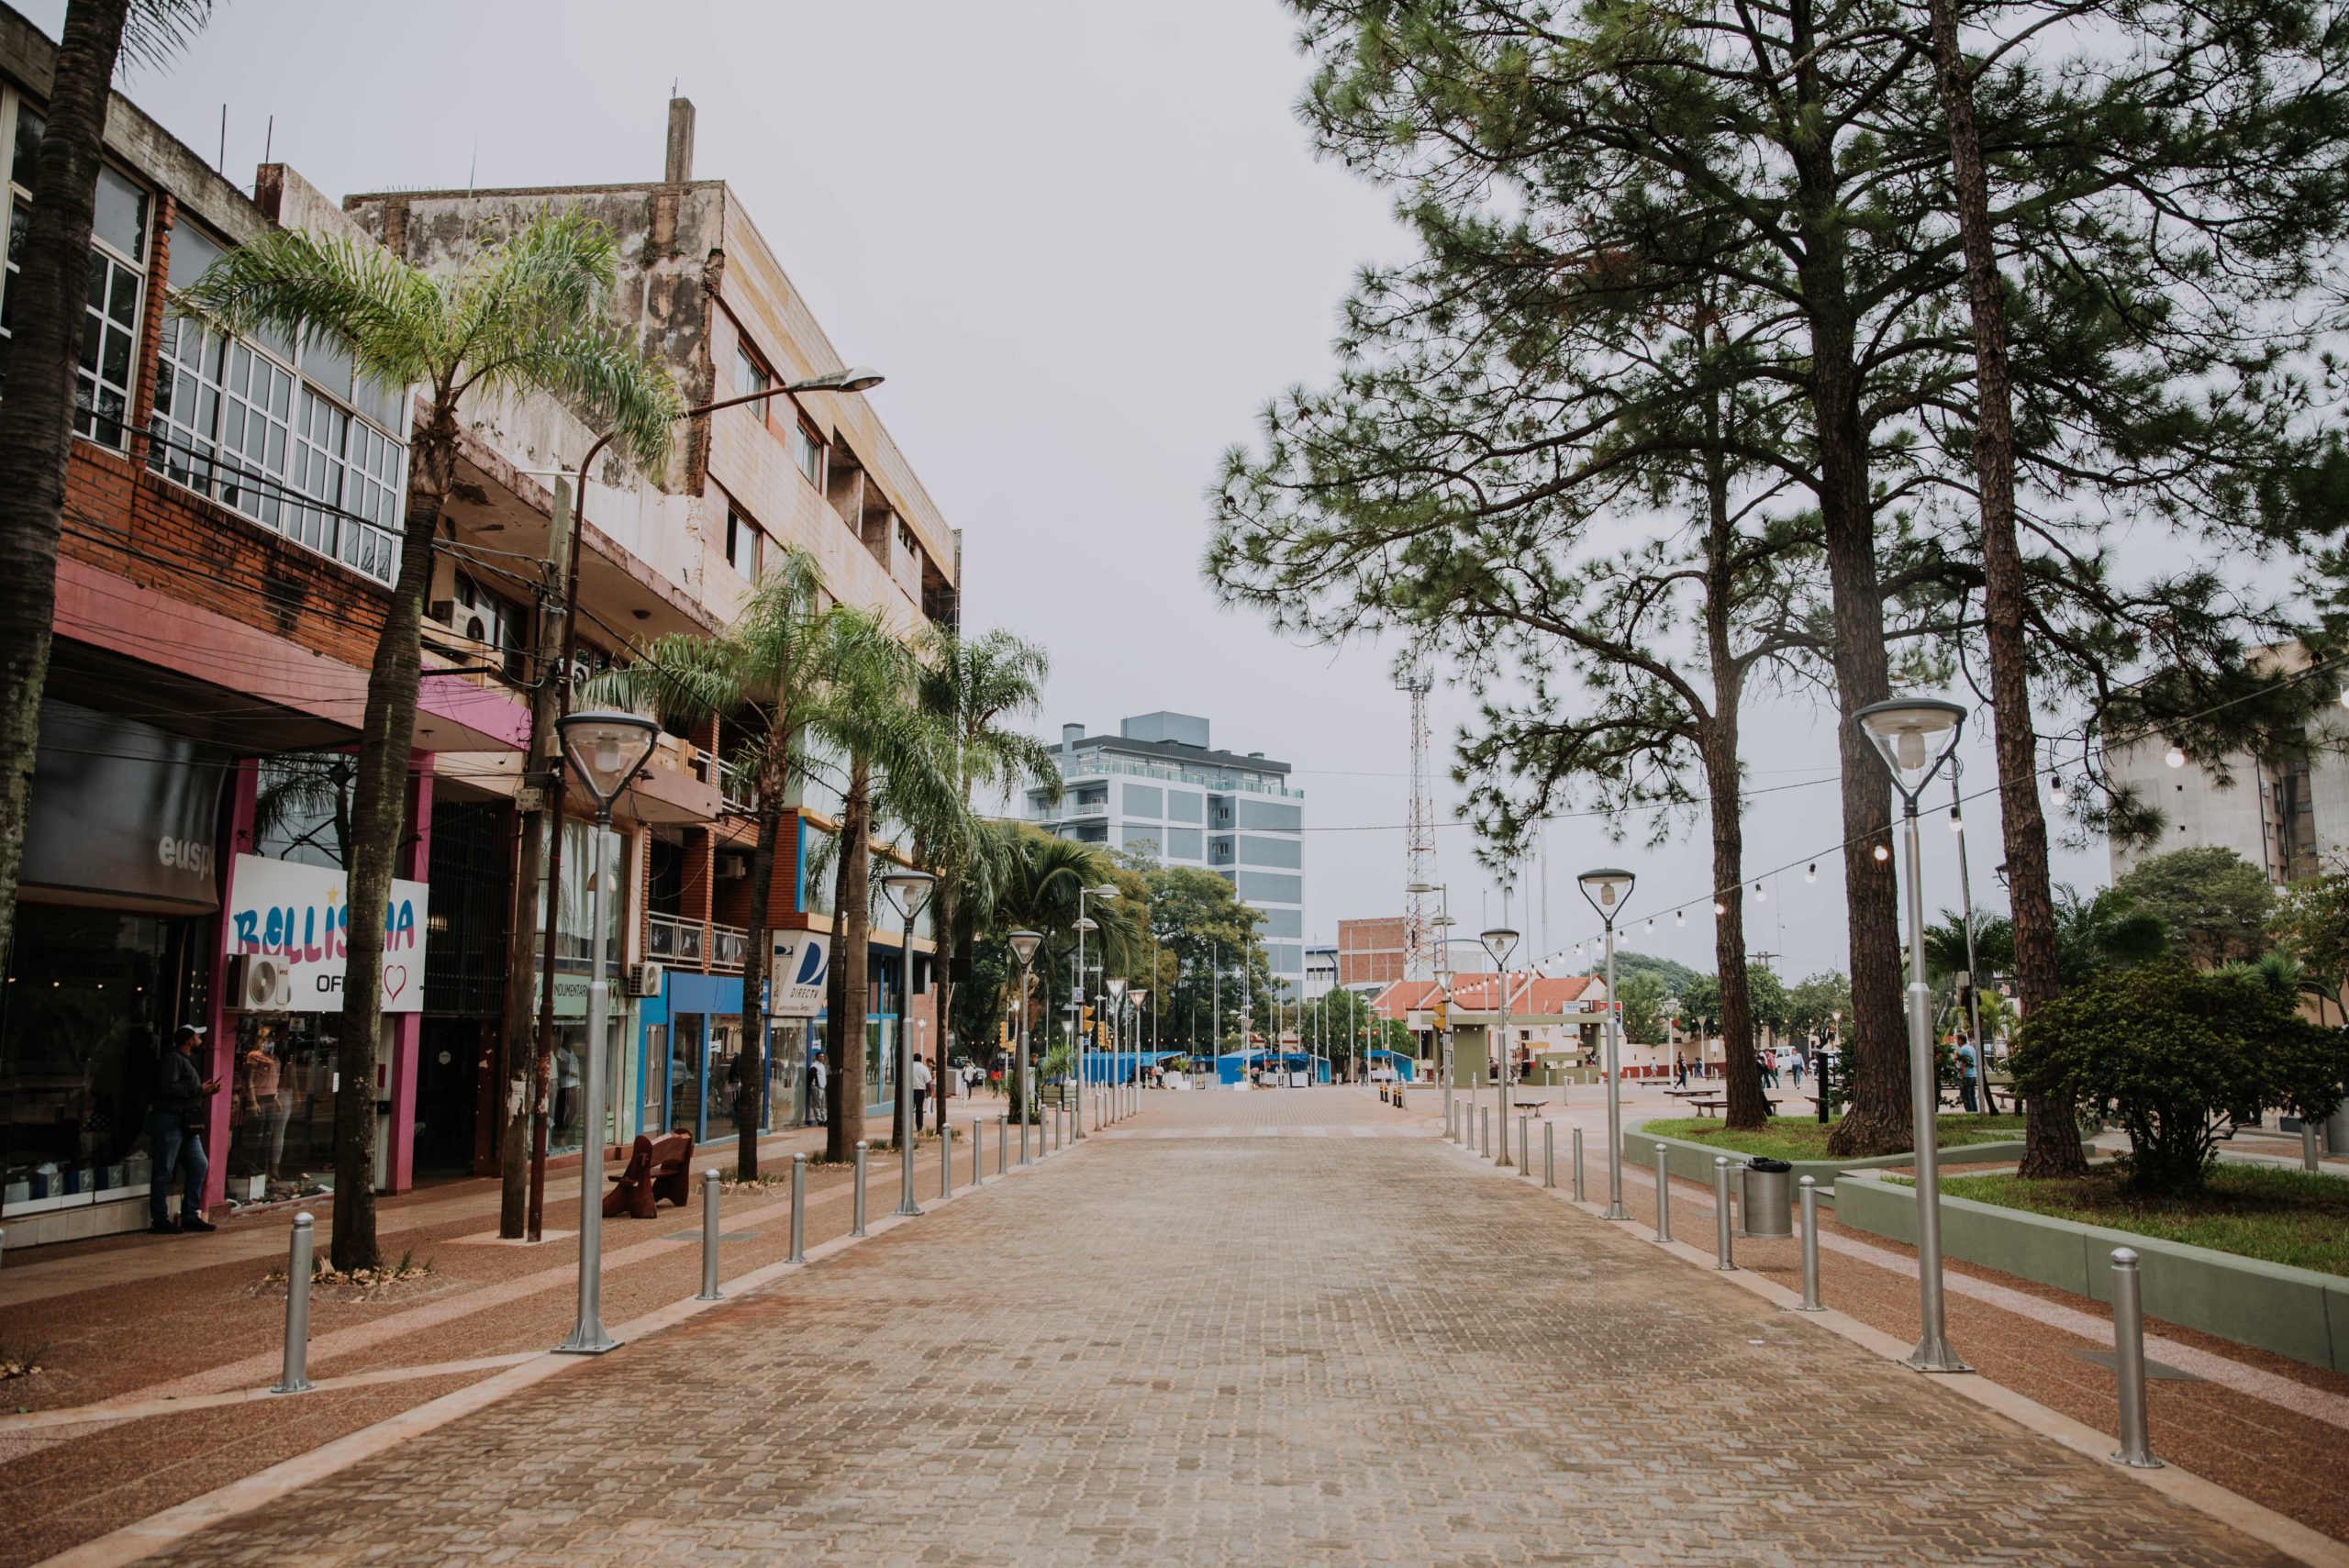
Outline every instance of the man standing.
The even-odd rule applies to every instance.
[[[217,1080],[203,1080],[193,1061],[193,1052],[206,1032],[203,1028],[183,1024],[159,1065],[156,1089],[146,1129],[152,1160],[150,1197],[150,1232],[160,1234],[212,1231],[218,1228],[205,1218],[202,1197],[209,1165],[203,1144],[206,1100],[221,1087]],[[169,1215],[169,1193],[175,1166],[184,1176],[180,1219],[175,1224]]]
[[[1977,1059],[1976,1050],[1962,1029],[1954,1036],[1954,1057],[1962,1110],[1969,1114],[1976,1111]]]
[[[809,1084],[807,1125],[823,1126],[828,1124],[828,1101],[826,1095],[826,1067],[822,1047],[813,1047],[809,1053],[808,1081]]]
[[[917,1136],[922,1131],[925,1104],[932,1083],[932,1074],[923,1056],[917,1054],[912,1057],[911,1069],[912,1109],[911,1129]]]

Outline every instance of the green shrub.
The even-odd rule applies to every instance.
[[[2025,1095],[2071,1097],[2127,1130],[2133,1149],[2125,1164],[2131,1187],[2141,1194],[2189,1195],[2200,1192],[2219,1137],[2232,1122],[2250,1123],[2270,1106],[2321,1118],[2338,1106],[2349,1067],[2349,1034],[2302,1019],[2289,1000],[2253,980],[2165,962],[2107,973],[2043,1006],[2025,1025],[2011,1062],[2016,1082]]]

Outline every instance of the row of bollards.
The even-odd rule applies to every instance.
[[[270,1393],[295,1394],[313,1390],[306,1370],[315,1241],[314,1216],[303,1211],[293,1216],[287,1265],[287,1299],[281,1373]],[[706,1301],[724,1299],[719,1284],[721,1173],[711,1167],[703,1175],[701,1288],[693,1299]],[[807,1154],[792,1154],[787,1264],[806,1263]],[[869,1145],[861,1140],[855,1145],[852,1236],[867,1236]],[[941,1197],[952,1197],[953,1129],[941,1124]],[[983,1184],[984,1122],[973,1122],[971,1184]],[[1004,1174],[1008,1152],[1008,1113],[998,1118],[997,1173]],[[1054,1124],[1055,1149],[1059,1148],[1063,1126],[1057,1116]],[[5,1244],[5,1229],[0,1228],[0,1244]],[[1021,1156],[1025,1163],[1024,1124]]]

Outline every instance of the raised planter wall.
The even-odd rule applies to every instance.
[[[2110,1301],[2110,1251],[2131,1247],[2140,1254],[2143,1310],[2150,1316],[2332,1371],[2349,1373],[2349,1278],[2316,1272],[1944,1195],[1941,1202],[1943,1253],[2100,1301]],[[1844,1181],[1838,1195],[1837,1222],[1913,1246],[1916,1225],[1915,1189],[1870,1174]]]
[[[1734,1166],[1742,1164],[1748,1156],[1739,1151],[1664,1135],[1648,1133],[1643,1125],[1626,1129],[1623,1145],[1625,1162],[1653,1171],[1655,1143],[1667,1144],[1666,1164],[1673,1176],[1710,1184],[1714,1177],[1714,1158],[1725,1154]],[[1842,1161],[1794,1161],[1789,1181],[1797,1184],[1805,1174],[1814,1178],[1823,1199],[1832,1201],[1836,1176],[1842,1172],[1873,1168],[1898,1168],[1910,1164],[1914,1156],[1904,1152],[1887,1156]],[[2015,1163],[2022,1159],[2025,1146],[2020,1139],[1992,1142],[1947,1146],[1939,1151],[1943,1162]]]

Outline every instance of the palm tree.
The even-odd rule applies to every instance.
[[[1096,846],[1053,835],[1024,824],[1008,824],[1010,866],[994,903],[995,922],[1000,929],[1030,929],[1046,937],[1036,956],[1030,1002],[1041,997],[1046,1041],[1058,1039],[1052,1023],[1059,1015],[1049,999],[1060,994],[1051,978],[1063,962],[1074,963],[1081,891],[1119,879],[1112,858]],[[1090,904],[1087,911],[1100,929],[1087,943],[1087,957],[1099,956],[1106,968],[1126,968],[1148,940],[1148,910],[1144,898],[1126,896]],[[1010,1114],[1015,1120],[1031,1119],[1035,1109],[1024,1102],[1021,1084],[1012,1085]]]
[[[553,394],[587,425],[615,430],[623,451],[648,467],[662,461],[681,403],[667,373],[643,358],[615,319],[618,243],[603,226],[580,213],[547,211],[453,272],[430,275],[373,244],[294,229],[272,231],[226,254],[186,291],[185,306],[234,334],[264,328],[341,346],[362,376],[384,387],[424,387],[418,428],[413,432],[400,566],[372,659],[358,752],[347,907],[368,912],[385,906],[404,826],[406,770],[417,698],[421,623],[444,506],[456,476],[462,408],[468,397]],[[373,1057],[381,1014],[382,922],[363,917],[351,921],[339,1059],[332,1262],[340,1269],[373,1266],[377,1261],[373,1193]]]
[[[14,322],[0,421],[0,953],[11,937],[37,748],[39,708],[50,652],[64,478],[76,416],[78,352],[86,319],[87,270],[106,120],[118,61],[161,63],[209,19],[211,0],[69,0],[54,61],[21,244],[11,247],[19,269],[6,285]],[[87,416],[110,427],[98,432],[111,441],[123,436],[119,414],[92,408]]]
[[[582,689],[584,701],[618,702],[694,723],[718,716],[741,734],[723,763],[737,783],[748,785],[755,830],[740,1018],[741,1062],[734,1105],[738,1176],[755,1180],[766,1073],[760,1000],[766,975],[774,869],[791,784],[804,779],[809,730],[826,730],[839,694],[833,665],[854,640],[841,612],[824,606],[820,569],[810,553],[793,548],[763,574],[735,621],[716,638],[679,633],[655,639],[630,663],[598,675]]]
[[[2167,949],[2167,931],[2159,917],[2141,908],[2129,895],[2110,886],[2085,899],[2069,885],[2057,886],[2054,902],[2055,940],[2060,983],[2065,991],[2082,984],[2102,971],[2144,963],[2161,956]]]
[[[919,691],[920,703],[944,728],[952,747],[954,778],[965,813],[978,786],[1011,793],[1031,783],[1059,793],[1059,773],[1052,748],[1003,722],[1038,710],[1050,662],[1043,651],[1002,628],[968,639],[954,628],[938,624],[924,638]],[[944,856],[932,844],[918,843],[918,862],[940,875],[932,909],[940,955],[940,1012],[942,1020],[952,1005],[953,974],[969,964],[977,925],[986,917],[985,905],[1000,878],[1002,862],[985,858],[987,851],[1005,843],[1000,835],[970,834],[964,837],[970,854]]]
[[[835,611],[831,701],[826,704],[819,733],[829,750],[841,759],[841,808],[838,841],[829,858],[834,876],[835,956],[827,979],[828,1159],[845,1160],[863,1135],[866,1085],[864,1039],[874,891],[873,839],[881,825],[907,829],[913,838],[948,854],[962,852],[967,817],[955,780],[948,738],[917,697],[920,669],[917,651],[871,611],[841,606]],[[895,1119],[900,1142],[908,1135],[909,1097],[899,1084]],[[914,959],[909,947],[901,959],[909,968]]]

